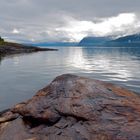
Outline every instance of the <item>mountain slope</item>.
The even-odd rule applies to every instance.
[[[35,43],[30,45],[37,46],[77,46],[79,44],[75,42],[41,42],[39,43]]]
[[[140,43],[140,34],[133,34],[135,35],[130,35],[122,37],[119,38],[111,41],[112,42],[116,42],[129,43]]]
[[[110,38],[108,37],[87,37],[83,38],[79,43],[79,46],[85,46],[83,45],[88,46],[97,45],[101,45],[110,40]]]
[[[96,46],[94,45],[101,46],[105,46],[120,47],[122,46],[127,47],[138,47],[136,46],[140,45],[140,34],[134,34],[132,35],[131,35],[120,37],[116,39],[112,40],[111,37],[86,37],[82,39],[79,43],[79,46]]]

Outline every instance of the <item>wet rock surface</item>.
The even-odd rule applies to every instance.
[[[37,92],[37,94],[31,99],[26,102],[21,103],[16,105],[15,107],[0,114],[0,140],[65,140],[140,140],[140,98],[139,94],[134,93],[123,88],[116,86],[112,84],[100,81],[77,76],[67,74],[57,77],[51,84]]]

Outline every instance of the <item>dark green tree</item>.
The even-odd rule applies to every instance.
[[[3,38],[2,39],[0,35],[0,44],[3,44],[4,43],[4,39]]]

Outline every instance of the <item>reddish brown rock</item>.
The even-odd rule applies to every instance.
[[[123,88],[116,86],[112,84],[90,79],[67,74],[58,77],[49,85],[43,89],[37,92],[37,94],[31,99],[24,103],[18,104],[7,113],[5,113],[1,116],[0,120],[2,120],[0,123],[0,140],[10,140],[8,139],[17,140],[140,140],[140,98],[139,94],[134,93]]]

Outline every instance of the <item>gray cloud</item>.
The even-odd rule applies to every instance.
[[[82,0],[1,0],[0,5],[0,33],[2,36],[12,40],[20,40],[29,41],[27,40],[36,41],[59,41],[64,40],[66,41],[71,40],[70,32],[63,30],[64,28],[70,28],[70,24],[69,22],[77,20],[76,24],[82,21],[86,21],[94,23],[99,23],[99,24],[103,21],[107,20],[112,17],[116,17],[121,13],[134,13],[136,16],[137,25],[139,19],[140,11],[139,4],[140,6],[140,1],[138,0]],[[128,25],[133,29],[128,33],[132,33],[139,29],[139,27],[133,26]],[[126,27],[122,32],[118,30],[114,32],[114,34],[122,34],[126,31]],[[89,31],[84,31],[86,36],[93,33]],[[17,33],[13,32],[15,30],[19,31]],[[84,32],[81,30],[79,34]],[[57,30],[61,28],[62,30]]]

